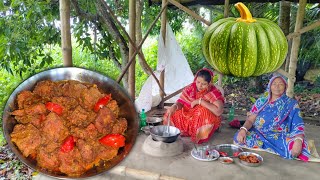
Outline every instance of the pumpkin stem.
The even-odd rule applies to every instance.
[[[240,13],[240,15],[241,17],[237,19],[238,23],[240,21],[242,22],[251,23],[256,21],[256,19],[254,19],[253,20],[252,15],[249,10],[243,3],[239,2],[240,3],[236,3],[235,6]]]

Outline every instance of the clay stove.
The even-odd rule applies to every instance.
[[[166,143],[161,141],[157,141],[153,140],[152,136],[150,134],[145,140],[142,147],[144,153],[145,153],[152,156],[161,157],[166,157],[175,156],[181,154],[183,151],[183,143],[180,137],[177,138],[177,140],[171,143]]]

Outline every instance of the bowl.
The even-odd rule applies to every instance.
[[[67,178],[74,179],[91,177],[107,171],[121,162],[128,154],[131,150],[135,142],[139,128],[139,123],[138,114],[132,100],[125,90],[121,86],[111,79],[99,73],[85,69],[73,67],[65,67],[61,68],[57,68],[44,71],[30,77],[20,84],[12,93],[8,99],[3,112],[3,127],[4,135],[8,144],[11,149],[20,160],[21,161],[32,169],[48,176],[60,179],[65,179]],[[116,100],[120,109],[119,116],[127,119],[128,126],[127,126],[125,147],[120,148],[117,156],[106,163],[102,163],[98,166],[93,167],[80,176],[75,177],[71,177],[61,173],[50,172],[37,166],[37,162],[33,159],[24,157],[16,145],[11,140],[10,134],[12,133],[14,127],[17,123],[14,117],[9,114],[14,110],[17,109],[16,96],[23,90],[33,90],[38,81],[49,80],[55,81],[64,80],[76,80],[82,82],[96,84],[99,88],[105,92],[111,92],[112,98]]]
[[[154,126],[160,125],[162,123],[163,119],[160,117],[148,117],[147,120],[147,124]]]
[[[251,152],[241,152],[238,156],[240,163],[247,166],[256,167],[261,165],[263,161],[262,155],[261,157],[259,154]]]
[[[161,125],[157,126],[155,126],[151,128],[150,133],[152,137],[153,140],[157,141],[161,141],[166,143],[170,143],[175,142],[177,138],[178,138],[180,134],[180,130],[177,128],[173,126]],[[168,134],[166,134],[166,133],[168,129]],[[168,128],[169,126],[169,130]]]
[[[221,157],[219,158],[219,162],[220,162],[224,164],[231,164],[235,161],[231,158],[229,157]]]

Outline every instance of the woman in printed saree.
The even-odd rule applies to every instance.
[[[304,133],[304,124],[297,101],[287,96],[285,92],[287,87],[286,79],[280,75],[275,75],[270,79],[265,96],[258,99],[253,106],[244,124],[234,136],[234,142],[239,145],[245,148],[256,149],[262,149],[275,154],[279,155],[284,158],[291,159],[297,158],[304,161],[308,161],[310,154]]]
[[[211,136],[219,127],[221,123],[221,119],[220,116],[223,112],[224,98],[221,92],[212,83],[213,72],[209,69],[203,68],[196,73],[194,80],[192,83],[184,88],[180,97],[175,104],[168,108],[166,113],[164,117],[164,124],[167,124],[167,119],[169,115],[170,119],[170,125],[177,127],[181,132],[181,136],[190,136],[192,141],[196,143],[200,143],[207,142]]]

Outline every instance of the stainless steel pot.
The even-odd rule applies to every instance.
[[[153,140],[158,141],[166,142],[167,143],[171,143],[176,141],[180,134],[180,130],[177,128],[173,126],[169,126],[169,130],[168,135],[165,135],[166,132],[168,127],[167,125],[159,125],[151,128],[150,133],[153,139]]]
[[[110,169],[119,163],[128,155],[134,144],[138,133],[139,125],[138,114],[132,100],[127,93],[121,86],[111,79],[103,75],[93,71],[74,67],[66,67],[62,68],[57,68],[41,72],[29,78],[20,84],[11,94],[5,106],[3,114],[3,126],[4,134],[9,146],[22,162],[31,168],[39,172],[49,176],[61,179],[71,178],[72,179],[91,177],[102,173]],[[38,167],[35,161],[29,158],[24,157],[17,147],[12,143],[10,135],[12,132],[14,127],[17,123],[15,119],[9,113],[16,109],[17,109],[16,98],[19,93],[23,90],[33,90],[38,81],[49,80],[55,81],[62,80],[77,80],[82,82],[93,83],[97,85],[101,89],[106,92],[111,92],[112,96],[118,103],[120,109],[119,116],[126,118],[128,122],[128,128],[126,134],[126,143],[125,147],[120,149],[118,155],[110,161],[109,161],[91,169],[79,177],[69,177],[63,174],[58,174],[46,171]]]
[[[152,126],[156,126],[161,124],[163,120],[162,119],[161,117],[148,117],[147,120],[147,124]]]

